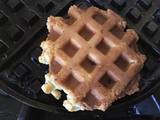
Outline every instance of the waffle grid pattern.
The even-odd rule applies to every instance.
[[[123,92],[125,88],[132,79],[140,70],[141,62],[138,54],[131,47],[138,39],[136,33],[132,30],[128,30],[124,31],[126,25],[123,19],[110,10],[105,11],[92,7],[85,10],[82,10],[74,6],[70,8],[68,13],[70,17],[66,20],[58,17],[50,17],[48,20],[52,27],[49,29],[50,33],[47,40],[52,40],[54,43],[54,47],[55,53],[53,58],[50,64],[50,72],[53,73],[58,83],[60,84],[70,91],[75,96],[77,101],[82,101],[82,103],[90,109],[94,106],[101,106],[100,109],[105,110],[107,106],[117,99],[118,95]],[[117,35],[116,31],[120,31]]]

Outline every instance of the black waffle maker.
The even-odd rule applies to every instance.
[[[56,114],[77,117],[81,116],[81,118],[85,117],[102,115],[113,109],[134,104],[142,100],[156,91],[160,85],[160,8],[157,0],[89,0],[0,0],[0,87],[5,93],[23,103],[36,108],[55,113]],[[51,15],[56,16],[61,16],[66,17],[67,12],[69,7],[74,4],[82,8],[85,8],[90,6],[94,6],[98,7],[102,9],[107,9],[109,8],[113,10],[123,17],[128,23],[128,28],[132,28],[136,30],[140,37],[138,44],[139,50],[147,56],[147,60],[141,73],[142,78],[141,79],[140,86],[141,90],[137,93],[133,95],[124,97],[116,102],[105,112],[96,111],[90,112],[86,111],[82,111],[74,113],[70,113],[65,110],[62,105],[62,101],[57,101],[50,95],[46,95],[41,91],[41,86],[44,82],[44,76],[48,71],[48,66],[38,63],[38,57],[41,53],[40,43],[46,38],[47,34],[46,21],[47,17]],[[62,97],[65,98],[65,95]]]

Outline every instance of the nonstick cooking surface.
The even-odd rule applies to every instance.
[[[160,85],[159,79],[160,77],[160,16],[160,10],[157,5],[155,1],[151,0],[113,0],[110,3],[105,0],[92,0],[88,1],[82,0],[0,0],[0,85],[1,89],[11,96],[24,103],[31,106],[48,111],[51,111],[58,114],[72,115],[75,117],[82,115],[86,116],[90,115],[94,115],[105,114],[107,111],[103,113],[99,111],[89,112],[83,112],[69,113],[64,109],[62,105],[62,101],[57,101],[50,95],[46,95],[41,91],[41,86],[44,82],[44,76],[48,71],[48,66],[38,63],[38,57],[41,53],[40,43],[46,38],[47,34],[46,21],[47,17],[51,15],[56,16],[62,16],[67,17],[66,14],[68,10],[69,6],[75,4],[83,8],[88,7],[93,5],[100,8],[104,9],[111,8],[125,19],[128,23],[128,28],[132,28],[136,30],[140,37],[138,44],[140,50],[147,56],[147,60],[141,73],[142,79],[140,84],[141,86],[141,91],[131,96],[127,96],[119,100],[112,105],[109,110],[125,105],[129,105],[139,101],[152,94]],[[65,95],[62,97],[65,98]]]

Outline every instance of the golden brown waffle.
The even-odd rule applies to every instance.
[[[68,14],[71,18],[65,19],[58,17],[49,17],[48,20],[47,25],[49,32],[48,38],[41,45],[43,52],[40,58],[40,62],[44,63],[49,64],[49,72],[50,80],[46,80],[46,85],[41,88],[45,91],[49,82],[50,86],[47,88],[51,88],[51,83],[54,89],[63,90],[67,95],[67,101],[64,101],[64,105],[69,111],[84,110],[84,109],[89,110],[98,109],[103,111],[107,109],[125,90],[127,86],[134,78],[139,72],[143,66],[144,60],[145,62],[145,57],[132,47],[138,41],[138,37],[134,30],[130,29],[125,30],[126,24],[121,17],[116,14],[110,10],[101,10],[95,7],[91,7],[85,10],[83,10],[75,6],[71,6],[69,10]],[[46,93],[50,93],[55,94],[53,90],[47,89]]]

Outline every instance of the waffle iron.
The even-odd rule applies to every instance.
[[[119,108],[123,106],[128,106],[136,103],[151,95],[153,93],[159,88],[160,84],[159,77],[160,79],[160,8],[156,0],[89,0],[0,0],[0,87],[5,93],[21,102],[30,106],[57,114],[70,116],[77,117],[95,116],[104,115],[109,111],[113,109]],[[106,9],[110,8],[123,17],[128,23],[128,28],[132,28],[136,30],[140,37],[138,44],[139,50],[147,56],[147,60],[141,73],[140,91],[133,95],[125,97],[117,101],[105,112],[95,111],[91,112],[85,111],[86,112],[81,111],[74,113],[70,113],[65,110],[62,105],[63,100],[57,101],[50,95],[46,95],[41,91],[41,86],[44,82],[44,76],[48,71],[48,66],[38,63],[38,57],[42,51],[40,47],[41,41],[45,40],[48,33],[46,26],[46,21],[47,17],[51,15],[56,16],[61,16],[66,17],[68,9],[72,5],[76,5],[82,8],[85,8],[90,6],[94,6],[98,7],[102,9]],[[61,98],[65,98],[64,94]]]

